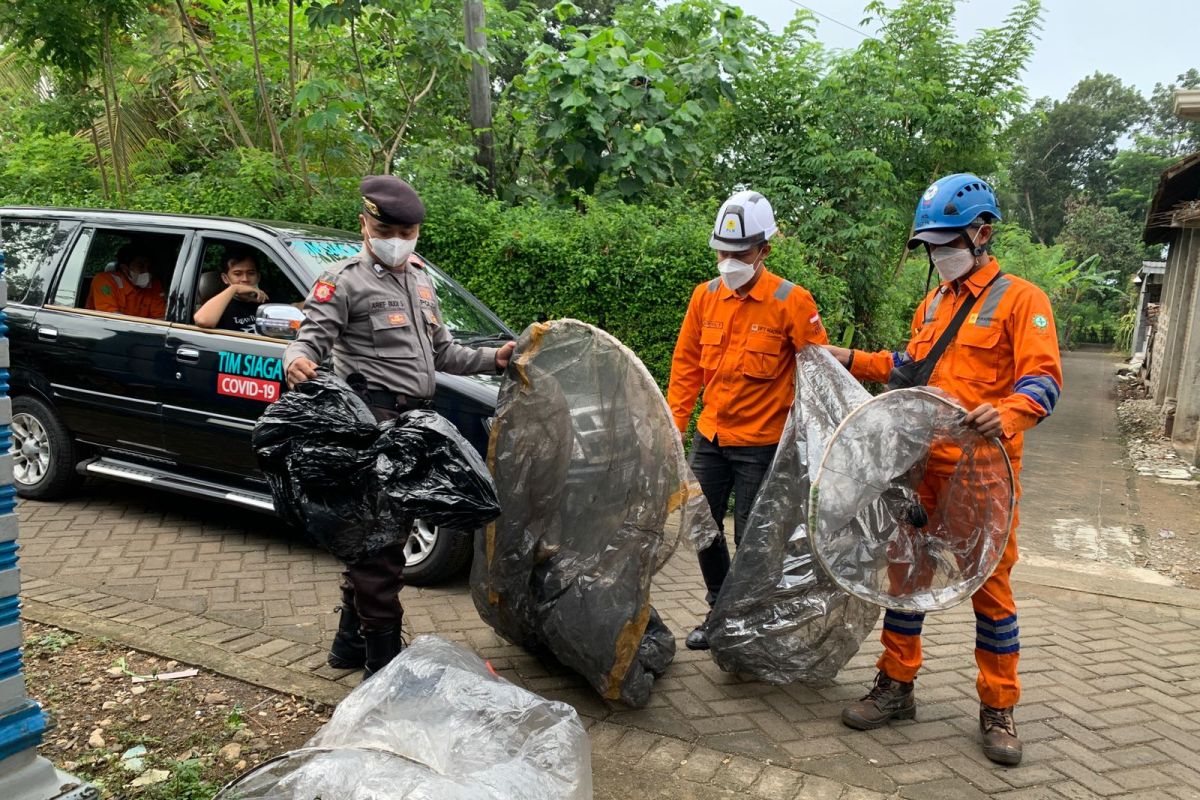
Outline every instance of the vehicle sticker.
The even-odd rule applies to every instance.
[[[281,389],[280,382],[283,378],[282,360],[278,358],[241,353],[220,351],[216,386],[218,394],[243,398],[268,403],[273,402],[279,398]]]

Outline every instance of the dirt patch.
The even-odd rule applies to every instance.
[[[1117,381],[1117,413],[1120,429],[1136,474],[1135,483],[1139,509],[1137,517],[1149,545],[1148,567],[1192,588],[1200,588],[1200,472],[1180,459],[1169,439],[1163,436],[1163,419],[1160,407],[1146,396],[1144,385],[1133,376],[1120,376]]]
[[[52,718],[39,753],[61,768],[93,783],[105,798],[140,798],[144,800],[210,800],[221,786],[255,764],[302,745],[327,719],[333,709],[202,670],[194,677],[134,683],[134,676],[153,676],[187,670],[189,666],[126,648],[111,642],[85,638],[56,628],[27,621],[23,623],[25,671],[28,691]]]

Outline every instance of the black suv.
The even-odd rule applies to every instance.
[[[361,237],[343,231],[272,222],[117,211],[0,207],[0,250],[4,251],[12,361],[14,479],[20,496],[45,500],[66,496],[87,474],[136,483],[274,513],[274,506],[248,441],[258,414],[286,388],[281,360],[287,339],[296,335],[286,313],[303,300],[326,266],[360,251]],[[225,254],[235,250],[255,253],[262,287],[272,305],[260,307],[254,334],[198,327],[193,322],[194,310],[224,287],[218,275]],[[90,295],[94,276],[114,269],[118,251],[128,246],[149,258],[166,297],[166,317],[155,319],[96,311]],[[439,375],[435,405],[484,456],[498,391],[498,378]],[[470,558],[472,532],[440,530],[418,521],[408,542],[406,579],[415,584],[437,582],[459,572]],[[494,313],[428,261],[425,268],[437,287],[445,321],[463,344],[493,344],[513,336]],[[112,292],[107,278],[96,289]]]

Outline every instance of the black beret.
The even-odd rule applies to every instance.
[[[360,188],[365,214],[387,224],[406,225],[422,223],[425,217],[425,208],[418,194],[408,183],[392,175],[366,176],[360,183]]]

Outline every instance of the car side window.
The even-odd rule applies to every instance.
[[[42,303],[49,276],[49,268],[56,254],[64,245],[69,235],[77,226],[75,222],[41,221],[11,218],[0,219],[0,249],[5,255],[4,276],[8,289],[8,297],[11,302],[38,305]]]
[[[165,315],[165,287],[169,285],[185,238],[181,234],[96,228],[81,235],[69,257],[51,302],[55,305],[99,310],[139,317],[162,319]],[[147,286],[138,287],[123,262],[133,262],[135,269],[148,269]]]
[[[227,261],[233,255],[250,255],[253,259],[258,272],[258,286],[268,297],[271,303],[297,304],[303,301],[304,297],[272,256],[258,247],[235,240],[206,237],[201,260],[201,267],[193,303],[193,309],[198,308],[227,286],[220,276]]]

